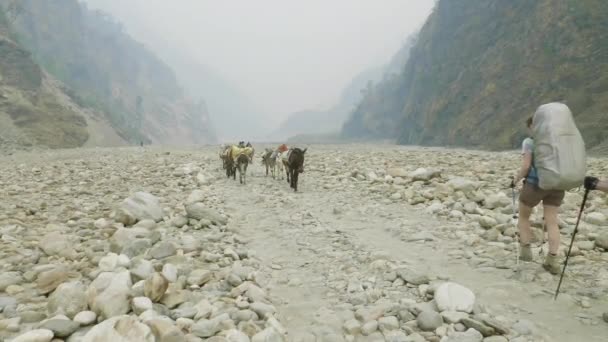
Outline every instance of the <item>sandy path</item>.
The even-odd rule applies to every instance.
[[[461,248],[453,242],[442,240],[440,227],[455,224],[440,221],[413,209],[405,204],[379,204],[362,197],[357,189],[350,187],[338,190],[326,190],[326,173],[313,171],[305,174],[301,193],[293,194],[286,183],[263,177],[259,164],[252,167],[249,185],[241,186],[232,181],[223,180],[226,193],[226,203],[235,213],[231,229],[236,229],[250,240],[250,244],[262,261],[275,270],[267,283],[275,298],[285,324],[294,340],[314,340],[311,332],[318,336],[340,331],[340,318],[324,316],[324,307],[339,311],[341,306],[340,293],[331,286],[336,277],[348,279],[348,274],[336,275],[337,256],[351,249],[386,252],[395,260],[400,260],[430,274],[448,277],[474,290],[480,300],[492,314],[528,319],[534,322],[542,332],[555,341],[606,341],[608,329],[604,324],[584,324],[586,317],[596,317],[601,314],[600,310],[583,310],[566,294],[555,303],[550,295],[555,288],[546,288],[531,282],[523,283],[517,280],[512,269],[473,268],[462,259],[452,257],[450,253]],[[407,237],[421,231],[436,233],[434,241],[406,241]],[[595,304],[595,308],[608,307],[605,301]],[[541,267],[533,264],[520,266],[530,268]],[[335,213],[335,208],[343,213]]]

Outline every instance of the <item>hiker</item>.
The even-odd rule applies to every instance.
[[[585,189],[592,190],[599,190],[608,193],[608,180],[600,180],[596,177],[588,176],[589,177],[585,177],[585,179],[584,183]]]
[[[558,258],[558,252],[560,244],[560,233],[558,225],[558,210],[566,193],[561,190],[544,190],[539,187],[539,179],[534,160],[534,141],[532,137],[527,137],[522,144],[522,154],[523,158],[521,168],[514,178],[513,182],[515,186],[522,180],[524,181],[519,200],[519,213],[518,228],[520,236],[521,251],[519,256],[521,261],[533,261],[533,255],[531,249],[532,232],[530,225],[530,218],[533,209],[542,201],[543,205],[545,225],[548,233],[549,251],[543,264],[543,267],[552,274],[558,274],[560,271],[560,266]],[[526,122],[530,135],[533,122],[533,117],[529,117]]]

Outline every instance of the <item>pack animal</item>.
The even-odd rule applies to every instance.
[[[240,148],[236,146],[233,146],[230,153],[231,159],[233,161],[234,165],[233,169],[238,170],[239,174],[239,180],[241,184],[246,184],[246,175],[248,166],[251,161],[253,157],[254,151],[252,147]],[[232,176],[236,179],[236,173]]]
[[[262,156],[262,162],[266,169],[266,176],[268,176],[270,172],[271,173],[274,180],[275,176],[275,170],[276,166],[277,156],[276,152],[273,152],[271,149],[267,148]]]
[[[305,152],[306,154],[307,149],[301,150],[303,149],[295,148],[290,150],[289,150],[287,154],[282,158],[283,164],[285,168],[287,176],[287,180],[291,187],[296,193],[298,189],[298,184],[299,174],[303,172],[304,168]]]

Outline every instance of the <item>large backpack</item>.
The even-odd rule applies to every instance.
[[[586,155],[585,144],[573,118],[571,111],[564,103],[549,103],[539,107],[533,116],[532,132],[534,140],[534,164],[537,170],[540,188],[546,190],[570,190],[582,185],[586,172]]]

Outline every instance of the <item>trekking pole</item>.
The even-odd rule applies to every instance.
[[[516,203],[516,199],[514,178],[513,176],[512,179],[510,186],[512,191],[512,203],[513,215],[512,217],[515,221],[517,218],[516,209],[515,207]],[[518,268],[519,266],[519,259],[520,253],[519,240],[519,236],[517,232],[515,235],[516,253],[516,264]]]
[[[557,300],[565,272],[568,262],[578,228],[583,211],[587,200],[590,189],[586,189],[584,195],[580,210],[577,219],[576,224],[574,229],[569,247],[564,264],[556,291],[555,295],[554,300]]]

